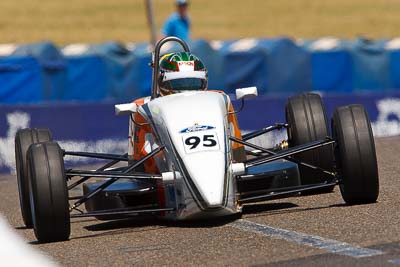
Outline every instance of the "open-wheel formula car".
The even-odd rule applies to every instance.
[[[288,98],[286,109],[286,122],[273,125],[251,133],[241,134],[234,109],[229,96],[222,92],[206,90],[207,73],[200,60],[191,53],[186,43],[176,37],[167,37],[157,43],[152,59],[153,76],[152,95],[127,104],[115,105],[116,113],[129,115],[129,137],[127,154],[121,155],[97,153],[65,151],[54,141],[49,129],[23,129],[18,131],[15,138],[16,160],[21,211],[25,226],[33,227],[39,243],[66,240],[70,237],[70,219],[91,216],[104,220],[108,220],[138,216],[153,216],[170,220],[182,220],[203,219],[234,215],[240,215],[244,204],[294,196],[332,192],[334,185],[339,185],[344,201],[348,204],[372,203],[377,200],[379,190],[378,173],[374,142],[369,119],[363,107],[359,105],[351,105],[337,108],[333,114],[330,133],[323,103],[319,95],[308,93]],[[107,164],[95,170],[64,169],[64,159],[66,155],[109,160]],[[275,130],[286,130],[289,138],[270,148],[254,145],[249,140]],[[160,56],[161,47],[168,42],[178,42],[183,48],[183,52]],[[236,89],[236,98],[241,100],[258,95],[256,88]],[[70,192],[78,186],[82,186],[83,195],[73,196]]]

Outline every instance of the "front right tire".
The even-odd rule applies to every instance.
[[[33,224],[35,235],[40,243],[68,240],[70,233],[70,218],[68,197],[67,180],[66,180],[62,150],[56,142],[45,142],[31,145],[28,151],[28,163],[30,188],[31,192],[30,202],[32,213]]]
[[[33,224],[29,199],[30,199],[29,185],[27,163],[27,152],[30,146],[35,143],[52,141],[52,136],[51,132],[47,129],[26,128],[17,131],[15,138],[15,146],[16,168],[17,178],[19,193],[20,207],[22,216],[24,223],[27,228],[32,228]]]

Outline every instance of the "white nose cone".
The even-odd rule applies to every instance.
[[[215,151],[216,152],[199,153],[195,153],[185,158],[184,162],[191,179],[200,193],[205,203],[209,207],[218,207],[222,206],[225,193],[224,187],[226,186],[224,157],[223,153]]]
[[[226,170],[227,170],[225,137],[226,133],[227,108],[229,99],[225,95],[214,92],[189,92],[166,96],[150,101],[149,106],[151,112],[155,123],[168,129],[168,134],[186,172],[187,183],[194,197],[207,208],[212,208],[224,206],[224,197],[227,193]]]

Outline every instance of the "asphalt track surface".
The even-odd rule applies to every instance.
[[[257,266],[400,266],[400,141],[400,137],[376,139],[380,181],[380,195],[377,203],[368,205],[345,206],[337,187],[333,193],[322,195],[283,199],[246,206],[241,220],[232,220],[191,223],[178,223],[158,221],[147,221],[137,222],[130,220],[106,222],[88,218],[72,220],[72,232],[70,241],[47,244],[37,244],[32,230],[24,228],[19,209],[16,178],[10,175],[0,177],[0,210],[18,234],[34,247],[46,253],[63,266]]]

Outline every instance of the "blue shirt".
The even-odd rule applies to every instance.
[[[190,40],[190,21],[189,17],[181,18],[179,14],[178,13],[174,13],[167,19],[161,31],[165,36],[174,36],[179,38],[187,42]]]

